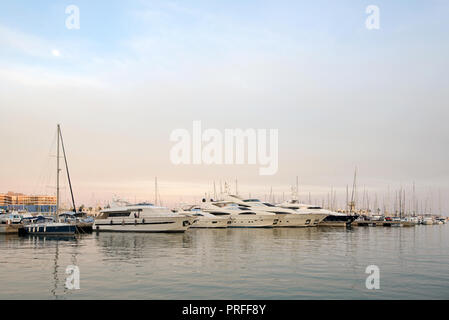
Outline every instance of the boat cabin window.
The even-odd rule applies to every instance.
[[[129,217],[130,213],[128,212],[109,212],[108,215],[110,217]]]
[[[241,215],[255,215],[255,213],[254,212],[250,212],[246,211],[238,214]]]
[[[198,213],[194,213],[196,214],[193,214],[193,216],[203,216],[203,214]]]
[[[217,216],[221,216],[230,215],[229,213],[223,212],[209,212],[212,214]]]
[[[276,206],[270,203],[264,203],[265,205],[270,207],[274,207]]]

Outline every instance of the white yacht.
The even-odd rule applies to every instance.
[[[183,214],[194,217],[197,219],[191,226],[191,228],[227,228],[231,222],[229,216],[222,216],[214,215],[201,209],[201,206],[193,205],[183,207],[177,212]]]
[[[346,226],[350,226],[352,222],[358,218],[358,215],[349,215],[345,213],[341,213],[328,210],[318,206],[307,204],[300,203],[298,200],[291,200],[277,205],[283,208],[287,208],[296,210],[300,212],[307,212],[316,216],[317,215],[319,220],[316,225],[333,227],[340,226],[344,227]],[[317,217],[313,219],[316,221]]]
[[[230,228],[269,228],[277,225],[278,221],[276,214],[257,210],[253,210],[249,208],[240,206],[231,201],[219,201],[205,202],[204,200],[201,209],[217,217],[225,217],[229,219],[228,226]]]
[[[95,219],[94,228],[95,231],[137,232],[184,232],[198,219],[184,214],[175,213],[164,207],[160,207],[147,203],[137,204],[133,205],[125,202],[125,205],[116,205],[113,207],[101,210],[99,216]]]
[[[258,199],[243,199],[237,196],[233,195],[228,195],[225,199],[233,202],[244,208],[251,208],[249,209],[275,214],[278,220],[276,227],[302,227],[315,226],[326,217],[326,215],[313,213],[305,210],[295,210],[288,208],[279,207],[267,202],[263,202]]]

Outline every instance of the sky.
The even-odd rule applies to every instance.
[[[392,205],[395,191],[405,187],[409,199],[413,182],[422,206],[449,212],[449,128],[447,124],[449,113],[449,41],[449,2],[441,0],[417,1],[245,1],[142,1],[1,1],[0,7],[0,192],[54,193],[55,160],[54,141],[57,122],[61,124],[77,203],[89,205],[103,204],[116,196],[133,201],[154,200],[154,177],[158,177],[159,195],[164,205],[198,200],[206,193],[213,193],[213,182],[226,181],[233,186],[236,178],[241,195],[265,198],[272,190],[278,199],[290,196],[290,187],[299,175],[301,198],[306,201],[310,192],[313,203],[325,200],[332,187],[342,207],[348,185],[352,185],[354,171],[357,166],[359,196],[364,188],[372,199],[376,196]],[[174,165],[169,157],[173,142],[169,139],[172,131],[180,128],[192,131],[192,121],[201,121],[202,127],[223,130],[230,128],[278,129],[279,161],[277,174],[260,176],[257,165]],[[79,9],[80,29],[67,29],[66,7],[75,4]],[[365,24],[369,4],[379,7],[379,29],[367,29]]]

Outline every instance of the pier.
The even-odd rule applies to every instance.
[[[352,224],[352,226],[360,226],[371,227],[369,226],[376,227],[380,226],[385,227],[397,227],[402,226],[404,222],[398,221],[354,221]]]
[[[18,234],[20,229],[24,227],[23,226],[22,224],[0,224],[0,234]]]

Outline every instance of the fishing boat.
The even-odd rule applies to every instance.
[[[56,157],[57,161],[56,186],[56,210],[54,215],[54,219],[45,219],[42,221],[36,221],[31,218],[30,223],[24,225],[23,229],[23,233],[27,234],[46,235],[71,235],[76,233],[77,229],[76,224],[68,223],[59,221],[60,197],[60,150],[60,144],[62,147],[63,153],[67,175],[68,179],[74,207],[75,208],[73,195],[69,172],[67,164],[67,159],[64,146],[60,125],[58,123],[57,128],[57,153]]]

